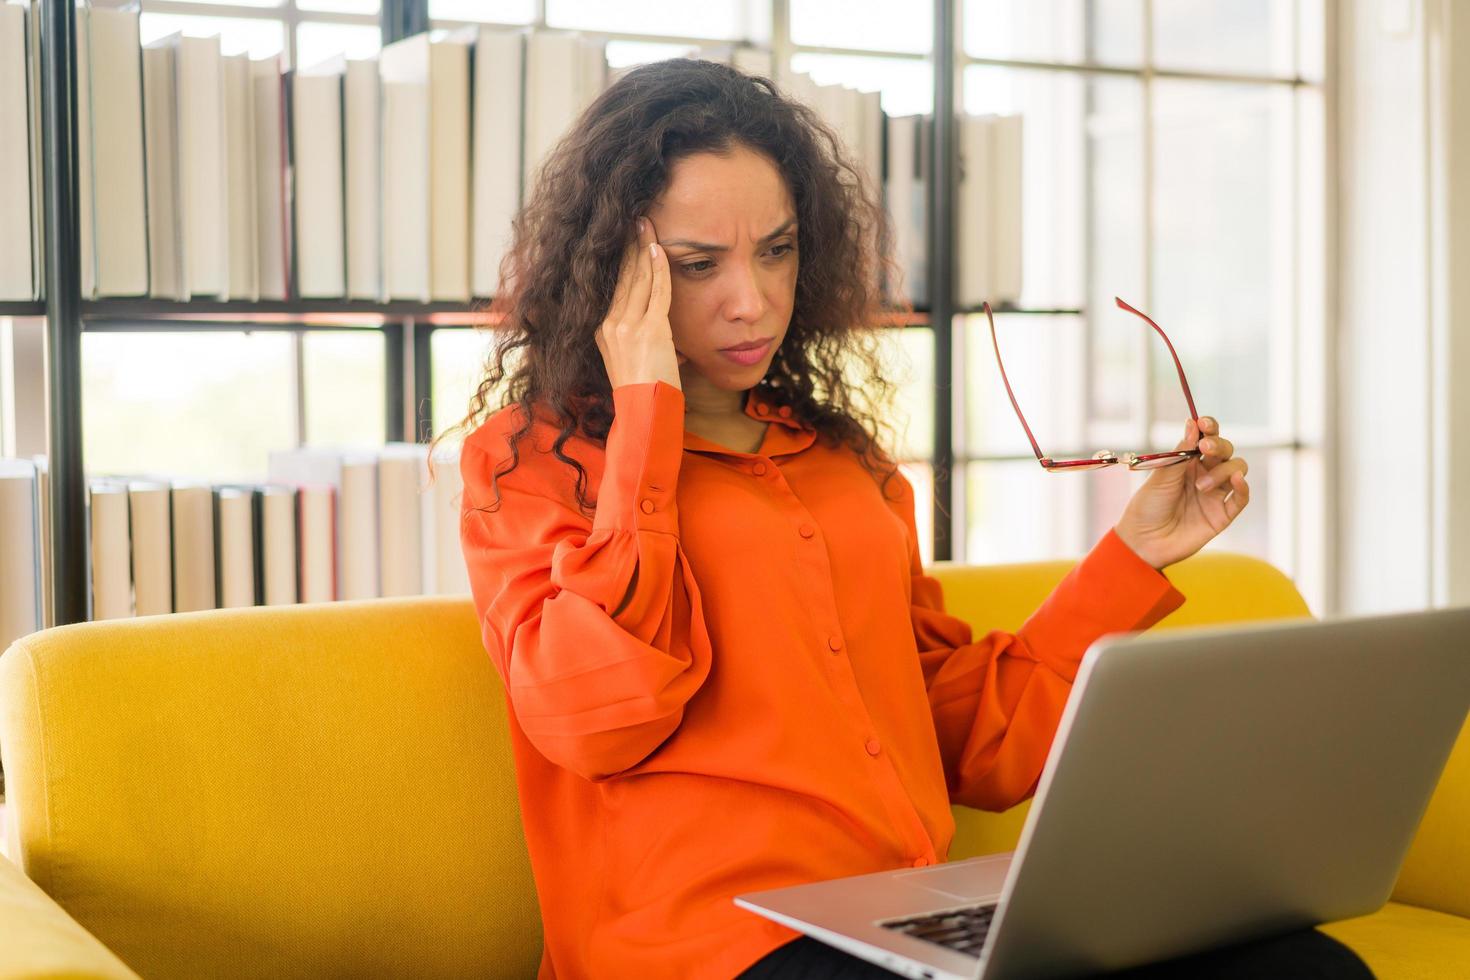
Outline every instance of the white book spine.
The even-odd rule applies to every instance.
[[[286,300],[289,287],[287,271],[290,259],[285,190],[284,95],[279,59],[272,58],[252,63],[252,107],[255,130],[254,139],[254,164],[257,242],[257,278],[259,299]]]
[[[470,183],[469,46],[453,39],[430,43],[429,133],[431,234],[430,241],[430,296],[435,301],[467,301],[470,297],[469,258],[470,246]]]
[[[259,300],[256,191],[254,166],[255,154],[255,130],[252,82],[248,57],[243,54],[223,58],[223,69],[225,110],[225,140],[228,294],[232,299]]]
[[[226,243],[224,98],[219,38],[181,38],[177,62],[177,121],[184,246],[185,276],[190,296],[228,297],[228,279],[225,258]]]
[[[21,301],[34,299],[36,279],[33,267],[33,218],[32,214],[30,101],[27,79],[26,9],[20,6],[0,4],[0,300]]]
[[[90,10],[91,85],[90,116],[94,148],[105,148],[105,180],[97,180],[95,165],[92,183],[95,194],[96,292],[102,296],[143,296],[149,292],[147,209],[139,13],[135,10],[96,7]]]
[[[510,244],[513,220],[521,203],[521,110],[524,79],[525,34],[481,29],[476,43],[473,100],[473,200],[472,292],[478,297],[492,297],[499,288],[499,269]]]
[[[312,75],[296,73],[293,86],[293,199],[298,295],[309,298],[339,298],[346,293],[342,151],[342,75]]]
[[[378,300],[382,292],[381,257],[381,188],[379,159],[380,135],[380,108],[377,60],[348,61],[345,89],[344,127],[346,199],[347,294],[352,299]]]

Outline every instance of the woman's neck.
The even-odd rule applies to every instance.
[[[712,384],[700,374],[686,368],[681,371],[681,384],[683,388],[686,414],[705,419],[725,419],[744,415],[744,408],[748,392],[743,390],[733,391],[722,389]]]

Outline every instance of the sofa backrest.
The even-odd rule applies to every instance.
[[[535,975],[542,945],[537,904],[521,829],[502,690],[482,644],[470,600],[458,597],[246,609],[86,624],[49,630],[18,641],[0,659],[0,749],[7,778],[9,855],[83,926],[144,977]]]
[[[1470,917],[1470,767],[1470,727],[1468,723],[1453,753],[1409,853],[1393,895],[1393,899]],[[1186,603],[1154,628],[1161,629],[1309,616],[1309,609],[1289,579],[1268,563],[1246,556],[1215,552],[1204,552],[1168,569],[1166,575],[1186,597]],[[971,566],[937,562],[929,572],[942,583],[947,611],[980,628],[1015,631],[1072,567],[1069,561],[1003,566]],[[998,814],[954,806],[957,831],[949,856],[955,859],[1015,849],[1030,802]]]

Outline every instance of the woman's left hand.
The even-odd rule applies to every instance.
[[[1184,463],[1155,470],[1132,497],[1114,531],[1138,555],[1158,570],[1192,555],[1228,527],[1249,503],[1249,487],[1245,478],[1248,468],[1246,460],[1234,456],[1234,445],[1219,435],[1218,423],[1210,417],[1200,417],[1198,429],[1193,418],[1187,424],[1185,439],[1176,447],[1181,450],[1199,448],[1202,454]]]

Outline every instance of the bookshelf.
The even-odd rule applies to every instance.
[[[47,451],[50,464],[52,618],[57,625],[85,621],[88,617],[86,506],[86,481],[82,455],[81,339],[84,332],[200,330],[261,331],[380,330],[386,346],[386,415],[389,437],[427,442],[430,427],[429,400],[432,388],[430,341],[434,329],[494,325],[490,315],[478,304],[371,303],[355,301],[220,302],[81,298],[77,118],[76,9],[72,0],[36,0],[40,31],[42,180],[45,302],[0,304],[0,316],[44,317],[48,356]],[[934,0],[933,69],[934,97],[927,207],[929,256],[928,283],[930,306],[902,319],[907,325],[929,324],[934,333],[936,392],[934,402],[933,503],[934,559],[947,561],[953,554],[953,318],[971,312],[954,303],[953,245],[957,171],[957,21],[955,0]],[[385,44],[428,29],[428,0],[382,0],[380,23]],[[770,40],[778,76],[791,60],[789,0],[773,0]],[[1004,313],[1065,314],[1080,310],[1008,310]]]
[[[88,547],[85,532],[86,482],[82,456],[81,335],[86,332],[185,330],[278,330],[301,332],[368,328],[382,332],[385,341],[387,430],[391,438],[412,437],[405,421],[406,345],[412,346],[415,324],[474,326],[489,322],[476,304],[332,301],[243,302],[175,301],[156,299],[81,299],[77,123],[76,8],[69,0],[39,0],[36,9],[40,32],[42,174],[45,282],[45,302],[0,304],[0,317],[45,317],[48,356],[47,451],[50,466],[51,574],[54,623],[60,625],[88,619],[87,575]],[[427,0],[384,0],[380,17],[385,44],[421,31],[427,27]]]

